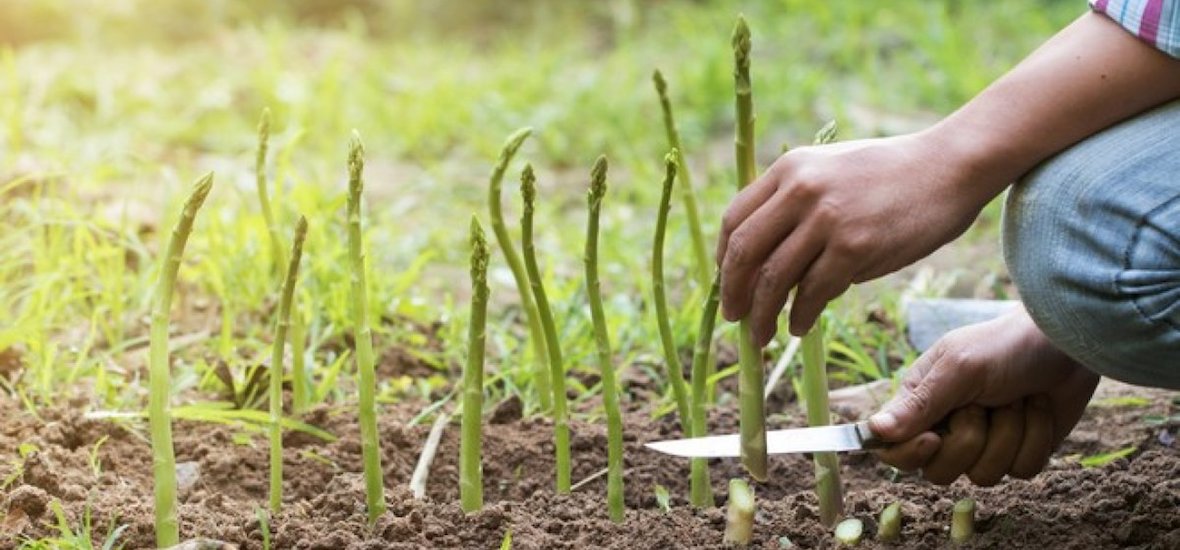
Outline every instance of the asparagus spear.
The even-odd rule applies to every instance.
[[[889,542],[897,540],[900,536],[902,514],[901,513],[901,503],[895,502],[886,507],[880,515],[877,538],[883,542]]]
[[[608,435],[608,457],[607,496],[609,516],[616,524],[624,520],[623,480],[623,426],[615,370],[612,362],[609,338],[603,309],[598,271],[598,247],[599,217],[602,200],[606,192],[607,161],[605,156],[600,156],[593,167],[590,188],[588,194],[588,218],[584,262],[587,291],[591,312],[599,363],[602,373],[603,396]]]
[[[571,482],[570,448],[567,405],[565,391],[563,357],[552,314],[536,259],[533,235],[533,221],[536,196],[535,175],[531,165],[526,164],[521,175],[521,190],[524,206],[521,219],[523,256],[529,282],[535,301],[546,341],[553,401],[553,415],[555,435],[556,488],[558,493],[570,493]]]
[[[270,439],[270,507],[272,512],[276,513],[280,511],[282,499],[282,389],[284,349],[287,335],[290,325],[291,307],[301,259],[303,246],[307,231],[307,220],[301,216],[297,223],[287,274],[282,287],[279,313],[276,321],[269,389]]]
[[[463,404],[461,424],[460,465],[461,507],[466,513],[482,509],[481,430],[483,395],[483,377],[486,331],[486,315],[489,292],[487,281],[489,250],[484,232],[477,218],[473,215],[471,222],[471,261],[472,301],[469,326],[467,363],[463,375]]]
[[[708,400],[707,381],[712,354],[711,347],[719,303],[720,273],[715,273],[702,313],[693,354],[691,378],[692,390],[691,419],[691,437],[706,437],[705,406]],[[699,507],[712,506],[713,498],[707,460],[702,458],[693,458],[691,462],[690,492],[692,504]]]
[[[767,474],[767,460],[763,387],[763,369],[760,349],[755,344],[748,320],[742,319],[739,328],[739,364],[740,434],[743,465],[755,480],[765,481]],[[735,56],[735,100],[737,127],[735,139],[735,149],[738,189],[742,189],[754,180],[756,175],[753,140],[754,122],[750,68],[751,35],[744,16],[739,16],[732,38],[732,44]]]
[[[287,264],[283,247],[270,203],[266,173],[266,161],[268,149],[271,116],[269,108],[265,108],[262,113],[258,126],[258,143],[256,155],[255,175],[257,192],[259,197],[262,213],[266,224],[272,251],[272,259],[275,272],[281,277],[284,268]]]
[[[359,134],[354,131],[350,146],[348,163],[349,175],[349,188],[347,206],[348,240],[351,269],[352,309],[358,373],[359,398],[358,413],[361,436],[368,519],[371,524],[385,511],[383,478],[377,428],[375,360],[372,344],[372,334],[368,319],[368,308],[365,267],[362,237],[361,198],[363,187],[364,149]]]
[[[499,246],[512,273],[529,328],[529,336],[533,346],[535,377],[535,384],[542,408],[547,411],[552,407],[549,366],[546,364],[547,358],[546,342],[535,302],[531,293],[529,277],[516,250],[503,219],[501,203],[501,182],[509,164],[522,144],[531,134],[531,128],[522,128],[513,133],[506,141],[489,179],[489,210],[492,228]]]
[[[696,265],[698,281],[702,286],[709,283],[710,262],[702,229],[695,191],[693,187],[685,158],[682,153],[676,156],[681,182],[681,194],[687,217]],[[662,109],[664,125],[670,149],[683,152],[671,105],[667,92],[667,83],[661,72],[657,68],[652,76]]]
[[[169,400],[171,385],[168,342],[170,308],[178,272],[195,217],[210,192],[214,175],[210,173],[198,179],[183,207],[181,216],[173,230],[161,266],[153,301],[150,335],[150,347],[149,420],[153,458],[156,545],[169,548],[179,542],[179,527],[176,512],[177,507],[175,458],[171,432],[171,412]]]
[[[975,501],[969,498],[965,498],[956,502],[953,508],[952,521],[950,532],[950,538],[955,545],[967,543],[973,536],[975,531],[974,526]]]
[[[802,357],[802,389],[810,426],[825,426],[830,424],[826,355],[824,336],[824,323],[822,315],[809,332],[803,336],[801,343]],[[838,455],[832,451],[813,454],[820,521],[826,526],[832,526],[843,513],[843,498]],[[815,139],[816,144],[830,143],[836,136],[836,123],[832,120],[818,132]]]
[[[678,153],[674,148],[665,158],[665,176],[663,181],[661,198],[658,209],[652,255],[652,278],[653,298],[658,328],[666,362],[668,379],[673,391],[682,431],[691,435],[690,416],[687,391],[684,379],[683,370],[669,323],[664,285],[663,259],[666,224],[670,207],[671,195],[677,173],[677,163]]]

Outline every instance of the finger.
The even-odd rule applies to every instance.
[[[715,260],[720,267],[727,251],[731,234],[752,214],[766,201],[774,194],[777,188],[777,163],[759,178],[739,192],[731,202],[723,215],[719,238],[715,254]]]
[[[954,412],[949,419],[949,432],[942,436],[942,442],[938,450],[922,471],[925,478],[931,482],[940,485],[950,484],[974,464],[984,449],[987,435],[987,412],[982,406],[970,405]]]
[[[1012,404],[991,410],[986,442],[983,452],[967,473],[973,483],[979,486],[991,486],[999,483],[1010,469],[1020,448],[1023,437],[1025,420],[1022,399]]]
[[[939,435],[933,432],[923,432],[914,438],[904,442],[876,451],[878,458],[884,462],[904,471],[914,471],[924,467],[939,449],[941,442]]]
[[[790,318],[790,332],[796,336],[802,336],[809,331],[828,302],[842,294],[850,285],[849,268],[851,262],[849,258],[835,254],[829,249],[825,249],[808,269],[798,284],[795,300],[791,307]]]
[[[1053,416],[1056,420],[1054,424],[1054,435],[1052,441],[1052,450],[1056,450],[1079,420],[1085,411],[1089,401],[1100,378],[1097,374],[1083,368],[1079,368],[1049,394],[1052,405]]]
[[[1046,395],[1040,394],[1026,399],[1025,408],[1025,427],[1021,445],[1009,473],[1014,477],[1022,479],[1030,479],[1042,470],[1047,463],[1053,447],[1054,427],[1050,401]]]
[[[787,193],[780,192],[769,198],[730,235],[728,247],[722,263],[721,296],[723,317],[731,321],[746,317],[751,305],[753,292],[760,269],[781,242],[787,239],[795,227],[798,211],[798,205],[786,200]]]
[[[795,286],[802,273],[820,251],[820,245],[813,235],[815,225],[811,224],[794,233],[788,238],[780,243],[760,269],[748,317],[758,346],[765,346],[776,333],[777,319],[785,304],[791,289]]]
[[[871,431],[885,441],[904,441],[928,430],[956,408],[971,402],[978,391],[979,374],[974,368],[961,368],[957,354],[950,350],[954,347],[944,337],[912,364],[903,385],[909,388],[909,392],[869,418]]]

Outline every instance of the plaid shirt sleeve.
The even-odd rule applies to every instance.
[[[1180,0],[1088,0],[1092,10],[1105,15],[1119,24],[1142,41],[1175,58],[1180,58]]]

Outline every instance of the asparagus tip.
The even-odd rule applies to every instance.
[[[531,210],[534,206],[536,195],[536,177],[531,163],[526,163],[522,171],[521,178],[521,191],[524,204],[526,209]]]
[[[261,113],[258,128],[260,139],[265,139],[268,135],[270,130],[271,114],[269,107],[264,107]]]
[[[470,226],[470,236],[472,249],[471,258],[471,274],[472,278],[479,286],[483,286],[486,282],[487,273],[490,254],[484,230],[476,214],[472,214]]]
[[[748,57],[751,47],[751,34],[746,20],[743,14],[739,14],[732,36],[732,44],[736,57],[740,63],[748,64]]]
[[[203,204],[211,190],[215,173],[211,171],[204,175],[195,182],[190,196],[186,202],[186,207],[190,206],[194,206],[198,208]]]
[[[591,173],[591,183],[588,197],[592,205],[600,202],[606,192],[606,177],[608,166],[608,162],[605,155],[600,155],[593,166]]]
[[[680,154],[679,150],[676,148],[672,148],[665,156],[665,161],[666,171],[671,174],[675,174],[679,160]]]
[[[527,126],[518,129],[507,138],[502,149],[501,157],[506,158],[516,153],[516,152],[527,138],[531,136],[533,129]]]
[[[307,233],[308,227],[308,223],[306,218],[304,215],[300,215],[296,227],[296,241],[303,241]]]
[[[358,131],[353,129],[349,145],[349,152],[348,161],[350,192],[356,195],[360,194],[362,187],[362,181],[361,176],[364,166],[364,146]]]
[[[836,140],[838,130],[837,121],[834,119],[827,122],[816,134],[814,140],[815,144],[825,144],[830,143]]]
[[[652,79],[658,94],[662,96],[666,94],[667,88],[667,83],[661,71],[658,68],[653,70]]]

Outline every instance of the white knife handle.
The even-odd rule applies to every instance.
[[[891,445],[882,440],[875,435],[870,428],[868,421],[858,422],[854,425],[857,437],[861,443],[864,450],[872,450],[885,448]]]

